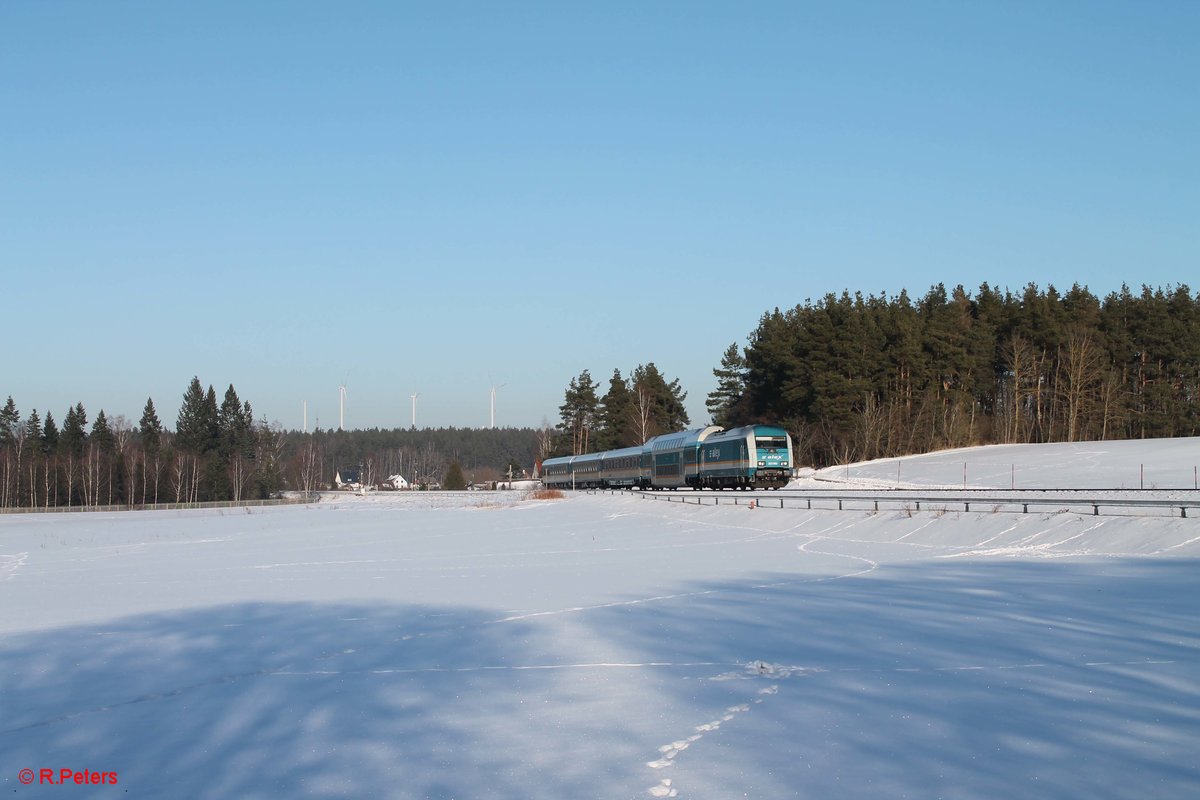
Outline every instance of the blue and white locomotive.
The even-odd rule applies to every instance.
[[[576,488],[725,489],[777,489],[787,484],[792,473],[792,441],[786,430],[778,426],[752,425],[727,430],[712,426],[656,436],[640,446],[608,451],[547,459],[542,466],[543,483],[550,488]]]

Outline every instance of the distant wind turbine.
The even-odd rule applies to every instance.
[[[498,386],[493,385],[491,388],[491,416],[490,420],[491,424],[490,426],[493,430],[495,427],[495,401],[496,393],[499,388],[503,388],[508,384],[502,384]]]
[[[347,393],[347,388],[344,383],[339,386],[339,430],[344,430],[344,416],[345,404]]]
[[[415,429],[416,427],[416,403],[417,399],[420,395],[420,393],[415,393],[410,396],[412,401],[412,428]]]

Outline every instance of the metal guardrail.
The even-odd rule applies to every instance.
[[[1089,508],[1093,516],[1129,516],[1116,512],[1134,509],[1157,509],[1178,510],[1180,518],[1188,518],[1188,510],[1200,511],[1200,494],[1193,500],[1101,497],[1083,495],[1065,498],[1038,496],[989,496],[972,493],[951,492],[939,495],[860,492],[856,494],[819,493],[772,493],[729,494],[700,492],[638,491],[614,489],[610,490],[589,490],[589,493],[634,494],[650,499],[699,505],[730,505],[748,507],[808,510],[869,511],[892,510],[920,512],[923,502],[928,510],[960,510],[967,513],[996,513],[1003,510],[1021,507],[1021,513],[1029,513],[1031,506],[1053,507],[1066,511],[1076,508]]]

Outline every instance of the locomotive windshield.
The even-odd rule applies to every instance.
[[[756,439],[756,448],[760,450],[767,450],[773,452],[780,450],[786,450],[787,446],[787,441],[785,437],[760,437]]]

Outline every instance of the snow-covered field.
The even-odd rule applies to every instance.
[[[804,485],[829,488],[830,482],[884,488],[906,487],[983,488],[1029,490],[1050,489],[1130,490],[1172,491],[1200,489],[1200,437],[1161,440],[1136,440],[1047,444],[1043,445],[1017,444],[957,449],[924,455],[859,463],[825,469],[813,476],[817,482]]]
[[[1200,796],[1200,518],[1099,517],[1069,513],[843,512],[670,504],[626,496],[582,495],[555,501],[522,500],[523,493],[469,493],[446,499],[412,494],[342,498],[308,506],[245,510],[0,517],[0,789],[17,797],[72,797],[731,798],[1188,798]],[[1135,488],[1141,462],[1190,475],[1200,445],[1186,441],[1092,446],[1086,458],[1057,446],[1020,449],[1023,469],[1058,487]],[[1009,486],[1012,454],[984,448],[903,460],[900,479],[908,486],[955,485],[953,465],[994,463],[994,481],[970,475],[972,485]],[[117,773],[117,786],[40,785],[43,769]],[[841,480],[896,482],[894,460],[842,468]]]

